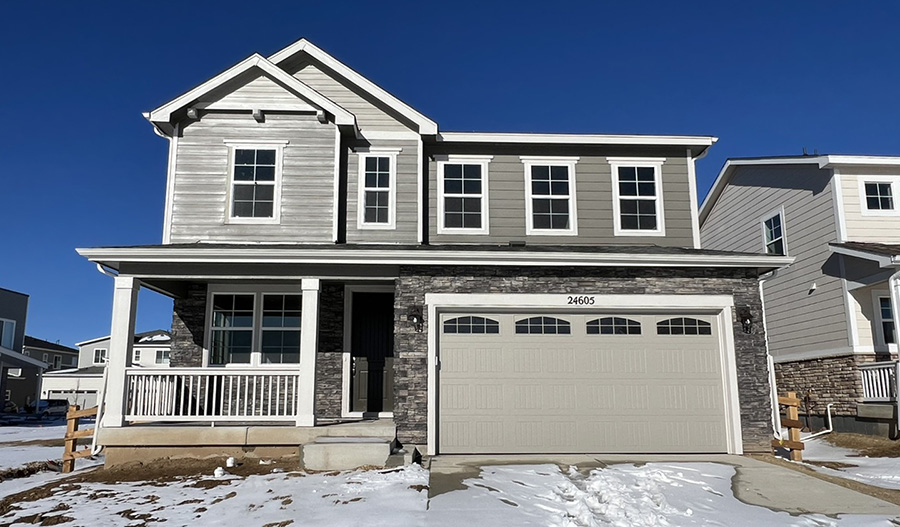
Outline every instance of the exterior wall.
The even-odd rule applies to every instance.
[[[351,243],[382,243],[415,244],[418,240],[418,195],[419,191],[418,174],[418,141],[378,141],[374,140],[369,143],[357,143],[349,145],[347,156],[347,187],[346,242]],[[401,148],[401,152],[397,155],[396,170],[396,214],[394,229],[358,229],[360,175],[359,170],[360,154],[366,147],[378,147]],[[359,153],[354,150],[363,150]]]
[[[79,351],[78,368],[84,368],[99,365],[94,363],[94,353],[97,348],[102,348],[107,350],[107,357],[109,356],[110,340],[108,337],[101,340],[92,342],[79,347]]]
[[[834,403],[832,410],[834,415],[855,417],[857,412],[857,403],[861,401],[863,396],[863,389],[858,365],[876,361],[874,355],[847,355],[838,357],[830,357],[776,364],[776,382],[779,396],[793,390],[802,398],[809,393],[810,398],[809,415],[825,415],[827,404]],[[807,413],[807,407],[801,406],[800,413]]]
[[[97,401],[97,395],[102,387],[102,375],[84,375],[50,374],[43,377],[41,388],[41,398],[67,398],[73,404],[79,404],[84,408],[95,406]]]
[[[614,294],[724,294],[733,295],[736,306],[748,306],[756,320],[762,320],[755,270],[596,268],[487,268],[450,266],[430,267],[401,267],[395,294],[395,396],[394,415],[399,440],[403,443],[424,444],[427,438],[427,330],[418,333],[404,318],[408,306],[425,306],[425,293],[571,293],[586,294],[586,290]],[[733,324],[744,449],[748,451],[768,450],[771,413],[770,393],[766,362],[765,337],[760,324],[752,334],[744,334],[736,317]]]
[[[49,371],[56,369],[67,369],[77,367],[79,360],[78,352],[68,353],[37,347],[25,346],[23,350],[23,354],[41,361],[47,362]],[[53,368],[55,357],[60,357],[61,363],[59,368]],[[42,357],[47,353],[47,361]]]
[[[255,108],[263,110],[288,107],[295,108],[303,108],[314,113],[316,109],[280,85],[264,74],[260,74],[258,70],[251,70],[202,98],[201,101],[208,104],[207,108],[212,109],[218,108],[222,109]],[[236,84],[242,84],[236,88]]]
[[[41,374],[38,368],[31,367],[27,368],[21,368],[20,376],[6,375],[7,368],[3,368],[6,379],[2,389],[10,391],[10,400],[16,404],[21,410],[25,405],[33,402],[37,396],[41,380]],[[1,397],[6,394],[0,394]]]
[[[279,65],[286,71],[332,101],[355,115],[360,129],[363,133],[367,131],[406,131],[415,130],[415,126],[407,121],[402,117],[347,82],[342,82],[342,77],[322,64],[317,63],[314,59],[308,57],[288,62]]]
[[[497,145],[463,145],[439,144],[428,146],[426,150],[428,173],[429,241],[435,244],[454,243],[475,244],[494,243],[505,244],[512,240],[525,241],[529,245],[554,244],[601,245],[653,245],[693,247],[691,212],[695,205],[690,198],[688,163],[684,150],[661,149],[648,147],[629,149],[585,146]],[[494,156],[488,165],[488,183],[489,235],[437,235],[437,163],[432,156],[447,154],[477,154]],[[526,235],[525,166],[518,156],[579,156],[575,169],[576,205],[578,236]],[[663,157],[667,159],[662,166],[662,187],[665,227],[665,236],[614,236],[612,174],[606,157]]]
[[[701,244],[703,248],[757,253],[765,253],[762,222],[784,208],[783,226],[788,255],[796,258],[795,264],[778,271],[763,283],[770,352],[775,359],[796,354],[806,354],[849,347],[849,332],[842,285],[837,257],[829,251],[828,243],[838,240],[830,181],[830,171],[820,170],[814,165],[783,165],[779,166],[738,166],[730,184],[726,187],[701,227]],[[816,283],[816,290],[810,294],[811,285]]]
[[[27,310],[29,297],[27,295],[13,291],[0,288],[0,318],[15,321],[15,335],[13,341],[13,351],[22,352],[23,346],[27,314]]]
[[[139,356],[139,360],[135,362],[133,354],[132,361],[132,365],[151,368],[165,368],[170,367],[170,363],[156,363],[157,351],[169,351],[171,354],[171,346],[158,344],[149,346],[145,345],[135,345],[133,348],[133,353],[140,351]]]
[[[206,318],[207,286],[202,283],[191,283],[188,289],[188,294],[183,298],[176,298],[173,303],[173,313],[170,367],[198,367],[202,366]]]
[[[864,198],[860,192],[860,182],[866,180],[867,176],[886,177],[896,183],[900,181],[900,167],[841,167],[839,177],[843,201],[843,209],[847,240],[852,241],[894,244],[900,243],[900,207],[899,196],[894,195],[894,205],[896,209],[893,214],[885,215],[867,215],[862,202]],[[882,179],[878,182],[887,182]]]
[[[344,287],[343,283],[322,282],[319,298],[319,317],[318,350],[316,361],[315,414],[318,419],[339,419],[341,415],[342,393],[342,370],[344,319]]]
[[[267,114],[263,123],[257,123],[249,113],[203,112],[200,120],[184,125],[176,145],[170,243],[187,243],[199,241],[290,242],[331,243],[333,239],[336,129],[333,124],[320,124],[313,114]],[[283,167],[281,184],[280,224],[229,224],[230,209],[229,186],[229,148],[224,141],[239,141],[290,141],[283,148]]]

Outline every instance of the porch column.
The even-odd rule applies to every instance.
[[[316,378],[315,373],[318,336],[318,320],[320,279],[302,279],[301,335],[299,367],[300,371],[298,402],[297,426],[315,426],[315,414],[314,407]]]
[[[132,276],[116,276],[114,280],[114,292],[110,341],[107,359],[107,383],[105,391],[105,405],[102,425],[106,427],[124,427],[126,383],[126,368],[131,366],[137,302],[141,282]]]

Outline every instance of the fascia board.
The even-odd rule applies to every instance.
[[[419,128],[418,133],[424,135],[433,135],[438,133],[438,128],[436,123],[391,94],[305,39],[300,40],[275,53],[268,58],[270,62],[277,66],[285,60],[300,52],[304,52],[338,73],[354,84],[411,121],[417,124]]]
[[[436,137],[439,142],[492,143],[558,144],[632,145],[663,146],[710,146],[717,142],[718,138],[711,136],[680,136],[658,135],[616,135],[594,134],[546,134],[512,133],[442,132]]]
[[[820,156],[819,164],[820,168],[825,168],[842,165],[881,166],[900,166],[900,157],[876,156],[833,155]]]
[[[0,356],[6,356],[15,361],[21,361],[36,367],[46,369],[50,366],[46,363],[37,359],[27,356],[23,354],[4,347],[0,347]]]
[[[896,266],[900,263],[896,256],[891,256],[872,253],[848,248],[829,245],[829,250],[834,253],[853,257],[871,261],[876,263],[883,268],[888,268]]]

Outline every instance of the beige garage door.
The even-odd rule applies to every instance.
[[[661,314],[489,314],[442,314],[438,354],[439,360],[438,452],[443,453],[582,453],[727,452],[722,370],[715,315]]]

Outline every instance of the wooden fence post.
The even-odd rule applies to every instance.
[[[778,448],[785,448],[789,450],[789,456],[791,461],[802,461],[802,451],[806,445],[801,441],[800,432],[803,426],[799,418],[798,409],[802,401],[797,396],[796,392],[788,392],[786,397],[778,397],[778,404],[787,407],[786,412],[786,416],[782,419],[781,424],[788,428],[788,439],[774,440],[772,442],[773,449]]]
[[[94,433],[94,429],[90,429],[78,430],[79,419],[84,417],[97,416],[98,407],[94,407],[83,410],[77,405],[71,405],[66,415],[67,422],[66,433],[64,440],[65,446],[63,457],[62,472],[65,473],[73,472],[75,465],[75,460],[79,458],[90,457],[91,453],[91,446],[76,452],[77,440],[81,438],[91,437]]]

